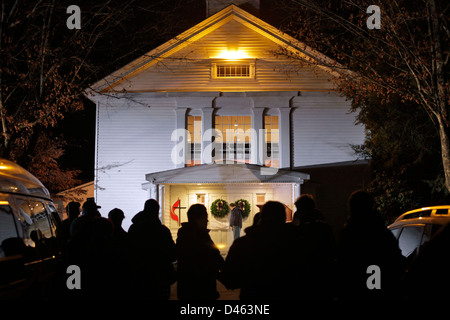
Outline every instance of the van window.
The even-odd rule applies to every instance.
[[[25,244],[29,246],[34,247],[38,244],[46,239],[49,239],[53,237],[53,232],[51,224],[49,220],[48,214],[44,203],[38,200],[30,199],[22,199],[24,198],[18,200],[21,216],[21,224],[23,232],[23,237]]]
[[[395,228],[390,230],[396,239],[398,237],[399,233],[401,230],[401,228]]]
[[[448,215],[448,209],[437,209],[435,213],[437,215]]]
[[[2,246],[4,240],[13,238],[17,238],[18,236],[16,228],[14,221],[15,218],[9,205],[0,205],[0,258],[5,257],[5,252]]]
[[[424,229],[424,226],[405,226],[402,230],[400,235],[398,239],[399,248],[401,249],[403,256],[408,257],[416,254],[420,246],[422,241],[422,237]]]

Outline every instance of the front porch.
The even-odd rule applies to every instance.
[[[208,210],[210,235],[214,242],[223,253],[227,252],[232,243],[233,239],[229,225],[229,215],[222,218],[215,218],[210,211],[211,203],[218,199],[222,199],[229,203],[234,202],[239,199],[246,199],[251,205],[250,215],[244,220],[241,236],[245,234],[245,228],[252,225],[254,216],[259,210],[258,206],[270,200],[280,201],[293,211],[295,211],[294,203],[296,198],[300,195],[301,186],[305,180],[309,180],[309,175],[284,169],[270,168],[257,165],[243,164],[210,164],[176,169],[148,174],[146,176],[147,183],[143,184],[143,189],[148,190],[149,198],[157,199],[161,205],[160,217],[163,224],[170,228],[175,241],[180,224],[187,221],[186,211],[194,203],[203,203]],[[178,222],[171,217],[171,210],[179,198],[179,208],[174,211],[179,218]]]

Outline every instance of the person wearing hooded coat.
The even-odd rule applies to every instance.
[[[176,280],[173,264],[176,260],[176,248],[169,229],[160,222],[159,215],[159,205],[157,201],[153,199],[145,201],[144,210],[135,215],[132,219],[132,224],[128,231],[128,235],[129,239],[133,289],[134,298],[143,299],[156,299],[163,300],[170,298],[170,287]]]

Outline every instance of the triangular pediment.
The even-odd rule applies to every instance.
[[[93,85],[91,89],[96,92],[144,92],[167,91],[227,91],[312,90],[330,89],[329,79],[337,74],[329,67],[335,63],[325,56],[309,48],[305,45],[238,7],[231,5],[174,38],[144,55]],[[238,59],[255,64],[256,75],[250,79],[214,79],[211,75],[213,63],[226,59],[222,55],[224,51],[237,52],[243,56]],[[279,54],[280,50],[285,50],[302,59],[293,59]],[[305,59],[312,63],[304,63]]]

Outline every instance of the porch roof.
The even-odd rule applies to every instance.
[[[293,171],[286,169],[270,168],[258,165],[250,164],[205,164],[196,166],[180,168],[164,171],[147,174],[146,177],[147,183],[143,185],[145,190],[148,183],[157,184],[176,184],[199,183],[228,184],[226,183],[297,183],[301,184],[310,178],[309,174]]]

